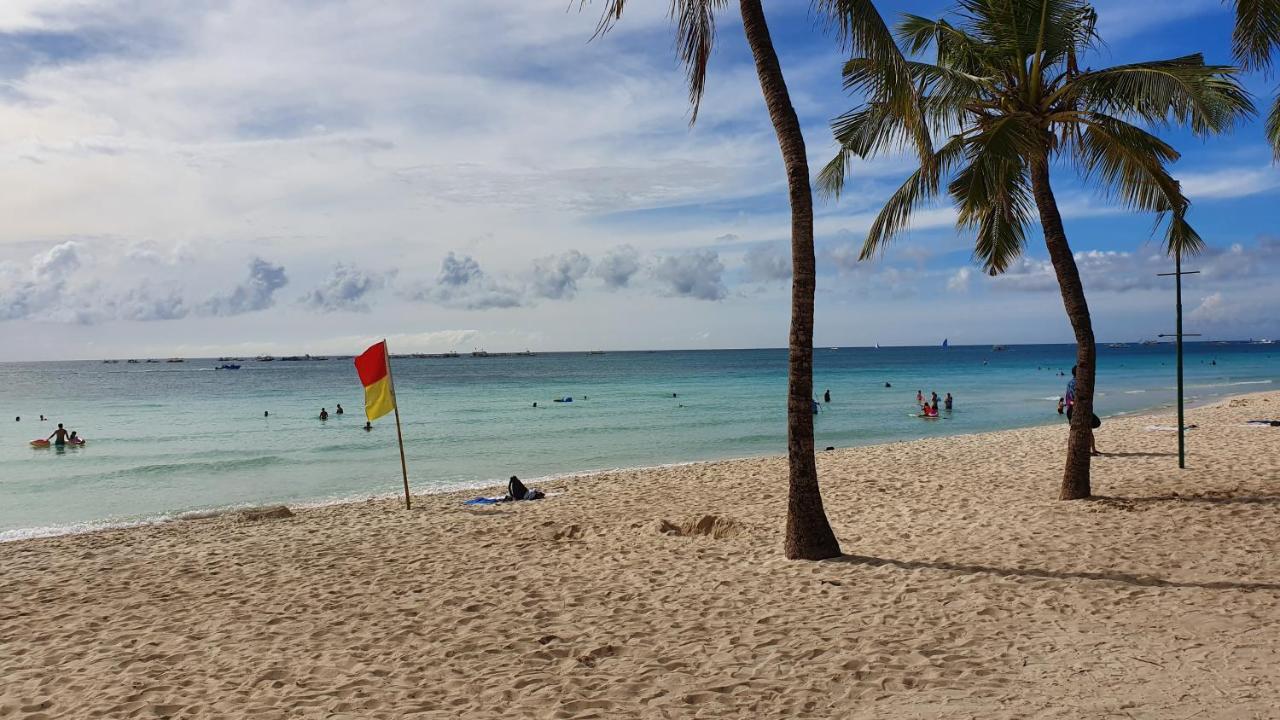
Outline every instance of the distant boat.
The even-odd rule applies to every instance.
[[[1141,345],[1148,346],[1158,345],[1158,340],[1151,339],[1153,340],[1145,340],[1141,342]]]
[[[606,354],[605,351],[597,350],[592,350],[594,351],[589,351],[588,350],[587,355],[602,355]]]
[[[447,358],[459,358],[460,354],[455,351],[450,351],[444,354],[440,357]]]
[[[949,345],[949,340],[945,338],[944,339],[941,347],[944,349],[948,349]]]
[[[878,350],[879,349],[881,349],[881,347],[879,343],[876,343],[874,347]]]
[[[186,361],[182,358],[170,358],[165,362],[172,363],[182,363]]]
[[[274,357],[267,355],[259,356],[255,358],[256,361],[261,362],[274,362]]]
[[[515,355],[520,356],[534,356],[535,353],[527,349],[524,351],[515,353]]]
[[[113,360],[103,360],[104,365],[105,364],[116,364],[120,361],[116,360],[112,359]]]
[[[476,350],[471,353],[471,357],[484,358],[489,357],[491,354],[484,350]]]
[[[136,359],[130,359],[126,361],[129,364],[138,364],[140,361]]]
[[[159,361],[154,359],[147,359],[145,362],[149,364],[152,363],[159,363]]]
[[[241,365],[235,364],[226,363],[219,366],[215,369],[222,370],[236,370],[241,369]]]
[[[991,350],[997,352],[1007,351],[1007,346],[1003,345],[994,345]]]
[[[1259,340],[1254,344],[1264,345],[1268,345],[1275,344],[1274,340],[1264,338]]]
[[[1113,348],[1117,349],[1129,347],[1127,343],[1112,343],[1106,346],[1109,348]]]

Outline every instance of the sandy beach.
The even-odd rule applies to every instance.
[[[411,512],[383,500],[302,511],[292,518],[248,521],[230,516],[0,545],[0,718],[685,718],[689,717],[794,718],[1276,718],[1280,686],[1280,427],[1245,426],[1246,419],[1280,418],[1280,392],[1246,396],[1189,412],[1188,470],[1176,469],[1175,445],[1172,413],[1108,419],[1098,435],[1093,501],[1057,502],[1065,425],[822,452],[818,458],[827,510],[847,557],[815,564],[781,558],[786,461],[779,457],[696,464],[553,481],[545,501],[467,508],[459,495],[422,496]]]

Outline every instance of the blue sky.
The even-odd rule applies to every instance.
[[[430,3],[91,2],[11,0],[0,12],[0,254],[0,360],[57,358],[356,351],[369,338],[388,336],[403,350],[774,347],[785,344],[788,313],[788,217],[781,163],[735,12],[724,12],[700,121],[693,128],[663,0],[634,0],[614,32],[590,42],[600,2],[580,14],[560,0],[440,0]],[[816,225],[819,272],[817,345],[1066,342],[1072,338],[1039,236],[1007,276],[987,279],[976,267],[945,206],[928,210],[882,259],[856,263],[856,249],[879,204],[911,170],[910,158],[886,157],[858,164],[840,201],[818,200]],[[1211,246],[1185,287],[1189,329],[1212,339],[1280,336],[1280,314],[1274,312],[1280,243],[1273,221],[1280,180],[1255,120],[1227,137],[1204,141],[1179,131],[1162,132],[1184,155],[1174,169],[1193,201],[1192,221]],[[1102,341],[1142,339],[1171,329],[1172,296],[1149,218],[1114,207],[1062,168],[1054,181]],[[1155,13],[1139,2],[1098,2],[1104,50],[1088,62],[1095,66],[1203,52],[1211,62],[1228,63],[1231,14],[1219,0],[1172,0]],[[828,121],[858,103],[840,90],[841,53],[802,2],[764,3],[816,171],[834,152]],[[945,2],[885,3],[882,13],[941,14]],[[1280,79],[1246,75],[1245,81],[1264,108]]]

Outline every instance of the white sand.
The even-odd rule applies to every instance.
[[[1058,426],[819,453],[828,513],[849,557],[815,564],[781,559],[786,462],[773,458],[690,465],[556,482],[550,500],[476,509],[460,506],[458,496],[423,497],[411,513],[383,501],[311,510],[292,518],[250,523],[221,518],[0,545],[0,718],[556,718],[819,717],[1256,718],[1280,716],[1280,428],[1242,427],[1246,419],[1280,416],[1280,392],[1191,411],[1189,470],[1177,471],[1173,433],[1144,429],[1176,422],[1170,414],[1109,420],[1100,431],[1093,486],[1101,501],[1056,501],[1066,429]],[[720,537],[666,535],[661,520],[676,525],[707,515],[721,517]]]

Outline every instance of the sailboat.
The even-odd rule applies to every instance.
[[[879,343],[876,343],[874,348],[878,350],[881,347]]]
[[[944,339],[942,343],[942,349],[948,349],[949,345],[949,340],[945,338]]]

